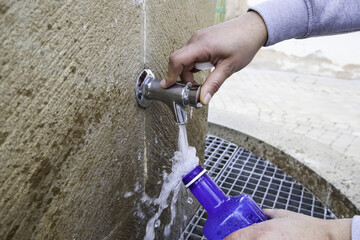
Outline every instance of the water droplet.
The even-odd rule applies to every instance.
[[[139,183],[137,181],[135,185],[135,190],[134,191],[136,192],[141,189],[139,188],[141,187]]]
[[[193,199],[190,197],[188,197],[187,201],[190,205],[191,204],[193,203]]]
[[[127,192],[124,194],[124,198],[128,198],[132,196],[134,194],[131,192]]]
[[[160,219],[157,219],[154,224],[154,227],[157,228],[159,227],[161,223]]]

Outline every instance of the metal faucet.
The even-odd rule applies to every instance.
[[[189,82],[185,84],[180,83],[176,83],[168,89],[165,89],[160,86],[160,80],[155,79],[154,75],[150,69],[144,69],[139,75],[136,81],[135,88],[135,97],[137,102],[139,106],[143,108],[147,108],[151,104],[152,100],[157,100],[161,101],[169,106],[174,115],[175,122],[178,124],[185,124],[187,121],[186,106],[189,105],[196,108],[200,108],[202,105],[200,102],[200,85],[194,86]]]

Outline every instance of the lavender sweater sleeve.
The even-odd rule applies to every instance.
[[[265,46],[268,46],[287,39],[296,38],[306,38],[312,36],[330,35],[360,30],[360,0],[270,0],[259,4],[249,9],[259,13],[264,20],[268,31],[268,40]]]
[[[352,238],[350,239],[355,240],[360,240],[360,216],[354,216],[353,220],[352,221],[352,232],[351,236]]]

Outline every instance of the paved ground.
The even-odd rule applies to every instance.
[[[302,75],[293,73],[258,70],[247,68],[228,79],[210,102],[208,121],[214,123],[231,128],[265,142],[286,153],[311,169],[346,196],[360,210],[360,80],[346,80]],[[327,190],[329,195],[325,198],[330,197],[331,192]]]
[[[292,73],[270,71],[250,69],[246,69],[234,75],[226,81],[220,90],[211,100],[209,114],[209,121],[212,121],[212,117],[217,114],[218,110],[230,112],[237,116],[242,115],[255,120],[269,123],[287,130],[291,133],[301,134],[306,142],[307,138],[317,141],[342,154],[360,159],[360,80],[347,80],[309,76]],[[241,124],[234,116],[234,124]]]

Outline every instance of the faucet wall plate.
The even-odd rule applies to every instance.
[[[150,69],[145,69],[141,71],[136,80],[135,89],[135,97],[137,102],[140,107],[145,108],[146,108],[151,104],[152,100],[147,98],[145,98],[145,93],[143,92],[144,88],[143,85],[146,84],[146,80],[149,78],[155,78],[154,74],[153,73]]]

